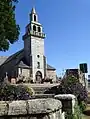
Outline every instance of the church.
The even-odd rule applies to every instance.
[[[35,8],[32,8],[30,15],[30,21],[28,25],[27,25],[25,29],[25,33],[22,38],[24,42],[24,48],[12,55],[8,57],[0,57],[0,76],[1,78],[5,78],[6,74],[7,74],[9,78],[16,78],[20,75],[21,75],[27,78],[31,77],[33,80],[33,82],[40,81],[45,78],[52,79],[53,82],[56,82],[56,69],[48,64],[46,58],[44,54],[44,40],[46,36],[44,32],[43,31],[43,27],[39,22],[38,16],[36,12]]]

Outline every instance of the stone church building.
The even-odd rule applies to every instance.
[[[56,69],[51,66],[47,64],[47,62],[46,58],[44,54],[44,44],[45,34],[43,33],[43,29],[41,24],[39,23],[38,16],[36,12],[35,8],[32,8],[32,10],[30,14],[30,23],[26,26],[25,31],[25,35],[23,35],[24,47],[23,49],[8,57],[0,57],[0,77],[4,78],[6,75],[7,74],[9,78],[16,78],[20,75],[21,75],[28,78],[29,77],[30,77],[34,80],[32,81],[35,82],[39,80],[45,79],[46,77],[53,80],[54,83],[56,80]]]

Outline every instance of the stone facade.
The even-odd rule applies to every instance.
[[[44,59],[44,40],[45,36],[42,29],[42,25],[40,24],[38,20],[38,16],[35,10],[35,8],[33,8],[30,15],[30,25],[29,23],[26,27],[26,32],[24,36],[23,35],[24,45],[24,51],[26,59],[29,65],[29,62],[32,68],[31,69],[32,74],[31,74],[33,78],[33,79],[35,83],[35,78],[36,80],[40,80],[40,78],[44,78],[45,77],[44,64],[45,66]],[[39,72],[39,75],[36,74]]]
[[[35,8],[32,8],[32,10],[30,14],[30,21],[28,25],[27,25],[25,29],[25,33],[22,38],[24,42],[24,49],[23,49],[19,51],[7,58],[6,56],[6,62],[3,58],[0,59],[0,77],[5,78],[6,71],[7,73],[9,78],[18,78],[19,75],[21,75],[27,78],[29,77],[29,78],[33,79],[33,82],[41,82],[42,79],[51,78],[54,83],[56,80],[56,69],[51,66],[47,64],[47,61],[44,52],[44,39],[46,36],[43,31],[43,27],[42,26],[39,22],[38,16],[35,10]],[[5,61],[5,62],[2,62],[2,59]]]
[[[54,70],[47,70],[47,77],[54,80],[52,81],[55,82],[56,82],[56,71]]]
[[[22,69],[22,75],[25,77],[30,77],[30,70],[28,69]]]

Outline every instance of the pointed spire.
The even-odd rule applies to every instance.
[[[36,11],[34,6],[31,11],[32,14],[36,14]]]

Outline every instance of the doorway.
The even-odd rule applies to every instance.
[[[41,83],[42,79],[42,73],[39,71],[37,71],[36,74],[36,81],[37,83]]]

